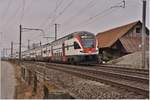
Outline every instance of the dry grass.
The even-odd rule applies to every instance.
[[[26,84],[26,83],[21,80],[21,76],[20,67],[18,64],[14,63],[11,63],[14,65],[15,71],[15,77],[17,81],[16,89],[15,94],[16,92],[15,97],[17,99],[30,99],[32,96],[32,88]]]
[[[60,89],[54,84],[53,83],[51,84],[47,81],[44,82],[44,84],[42,83],[38,83],[38,86],[36,94],[35,92],[34,94],[32,86],[28,85],[26,82],[21,79],[21,68],[17,63],[13,62],[11,62],[14,67],[15,71],[15,77],[17,81],[16,83],[17,83],[16,87],[15,96],[16,99],[42,99],[44,95],[43,90],[43,85],[45,85],[48,87],[49,91],[53,91],[58,90]]]

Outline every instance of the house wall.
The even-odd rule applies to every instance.
[[[120,38],[120,40],[123,46],[126,50],[127,53],[132,53],[133,52],[140,51],[141,50],[142,36],[142,26],[140,23],[138,24],[133,28],[126,34]],[[149,46],[149,42],[148,44],[149,38],[147,33],[146,35],[146,49],[148,50]]]
[[[142,36],[142,26],[139,22],[137,25],[130,30],[123,36],[115,43],[110,47],[108,48],[100,48],[101,50],[102,59],[105,61],[108,61],[122,56],[126,54],[127,54],[141,50]],[[148,32],[146,35],[146,48],[148,51],[149,45],[149,41]]]
[[[138,24],[128,32],[125,36],[126,37],[141,37],[142,36],[141,31],[142,33],[142,25],[140,24]]]

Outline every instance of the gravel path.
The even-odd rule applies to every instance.
[[[15,87],[16,83],[14,70],[12,65],[8,62],[1,61],[1,67],[0,65],[1,69],[1,97],[0,98],[3,99],[13,99],[15,94]]]

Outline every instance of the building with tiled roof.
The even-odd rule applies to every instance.
[[[134,22],[118,27],[102,32],[98,33],[96,36],[96,37],[98,41],[98,46],[100,53],[104,55],[104,54],[108,56],[110,58],[118,57],[126,54],[134,52],[139,51],[141,50],[142,36],[142,23],[139,21],[135,21],[137,22]],[[146,40],[147,46],[146,44],[147,51],[149,46],[148,42],[149,38],[148,37],[149,31],[146,27]]]

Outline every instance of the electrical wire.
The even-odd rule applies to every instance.
[[[14,22],[16,21],[11,18],[16,18],[16,17],[19,12],[20,9],[21,11],[21,7],[19,5],[18,7],[14,13],[10,18],[11,19],[7,20],[7,22],[5,22],[4,26],[8,24],[9,22],[9,25],[12,25],[13,24],[13,20]],[[32,4],[34,2],[32,1],[34,0],[32,0],[29,5],[28,5],[26,9],[24,9],[24,15],[26,10],[27,12],[29,8]],[[25,2],[24,3],[25,5]]]
[[[7,14],[9,9],[12,2],[12,0],[9,0],[9,1],[6,8],[3,13],[2,16],[2,20],[4,20]]]
[[[65,6],[63,10],[60,12],[59,12],[58,16],[57,16],[51,21],[50,25],[53,25],[56,20],[62,15],[63,15],[66,10],[73,4],[74,0],[72,0],[66,5],[68,6]]]
[[[75,28],[73,27],[78,27],[88,22],[101,15],[110,10],[114,8],[119,8],[117,7],[123,8],[123,6],[117,5],[119,4],[123,3],[121,2],[122,3],[117,3],[118,4],[110,7],[105,9],[102,11],[93,16],[92,16],[85,20],[76,25],[73,26],[69,29]]]
[[[49,24],[50,26],[49,27],[52,27],[54,25],[54,23],[61,15],[64,14],[65,11],[73,4],[74,0],[71,0],[63,9],[61,12],[59,12],[59,14],[57,16],[54,15],[51,21],[50,24]],[[60,4],[62,4],[60,3]],[[56,11],[55,11],[56,12]],[[55,14],[56,14],[56,13]]]
[[[72,16],[66,21],[61,24],[65,25],[69,25],[66,23],[71,23],[73,20],[72,19],[77,16],[82,14],[87,10],[93,7],[94,7],[94,6],[96,2],[94,1],[96,0],[89,0],[91,1],[86,4],[88,5],[86,5],[81,9],[74,15]],[[94,4],[91,3],[95,2]]]
[[[21,3],[23,3],[21,16],[20,17],[20,24],[22,24],[23,19],[24,15],[25,5],[25,0],[23,0],[23,2]]]
[[[24,9],[24,16],[28,10],[29,11],[30,8],[33,3],[33,0],[32,0],[28,3],[30,4]]]
[[[103,14],[111,9],[112,8],[108,8],[106,9],[105,9],[101,12],[100,13],[89,18],[81,22],[76,25],[73,26],[68,29],[69,30],[75,27],[78,27],[83,25],[84,24],[89,22],[89,21],[94,19],[96,17],[101,15],[99,14]],[[66,31],[65,29],[63,32]]]
[[[4,21],[5,18],[9,10],[10,6],[12,2],[12,0],[9,0],[5,10],[4,11],[2,15],[2,20]],[[2,25],[1,28],[5,25],[0,24]]]
[[[44,21],[44,23],[43,21],[41,25],[40,23],[40,27],[45,26],[46,26],[46,25],[49,21],[51,19],[54,17],[55,17],[55,15],[58,9],[62,4],[64,0],[59,1],[61,0],[57,0],[56,2],[56,6],[52,12],[51,13],[50,12],[48,16]],[[40,35],[36,36],[36,37],[40,37],[38,36]],[[53,25],[49,26],[52,27],[52,26]],[[46,28],[43,29],[46,30]],[[53,16],[52,17],[52,15],[53,15]]]
[[[6,25],[8,25],[8,22],[10,26],[12,24],[10,23],[16,20],[13,20],[17,15],[20,9],[20,6],[18,6],[18,7],[14,13],[10,18],[11,19],[9,19],[4,23],[4,27]],[[13,19],[12,20],[12,18],[13,18]]]
[[[52,17],[54,17],[55,15],[52,14],[55,14],[57,12],[57,9],[61,6],[62,3],[63,3],[63,0],[60,1],[60,2],[58,3],[59,0],[56,1],[56,6],[54,10],[48,14],[48,17],[42,22],[42,24],[40,25],[40,27],[45,26],[47,22],[49,22],[50,19],[52,19]],[[57,3],[58,3],[58,4]],[[53,16],[52,16],[53,15]]]
[[[106,16],[112,13],[113,13],[113,9],[111,9],[104,14],[92,20],[86,24],[83,25],[86,26],[94,22],[99,18],[105,17]],[[114,9],[117,10],[119,9]],[[109,11],[110,11],[110,12],[109,13]]]

